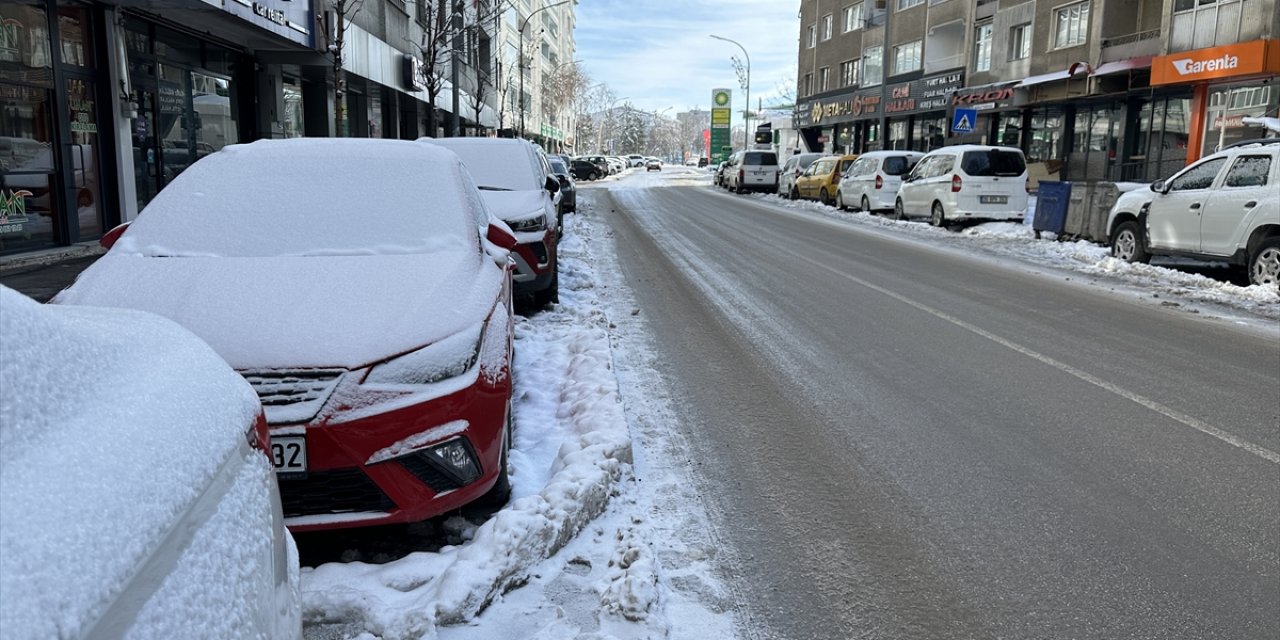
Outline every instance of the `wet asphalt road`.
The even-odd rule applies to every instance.
[[[698,186],[590,192],[615,234],[622,271],[654,333],[658,359],[681,407],[677,410],[726,542],[733,551],[743,638],[806,639],[1276,638],[1280,630],[1280,329],[1237,326],[1214,318],[1136,302],[987,260]]]

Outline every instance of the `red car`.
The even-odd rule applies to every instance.
[[[510,442],[511,356],[513,329],[510,252],[516,237],[490,214],[456,154],[430,144],[395,140],[302,139],[264,141],[228,147],[194,163],[161,193],[121,235],[109,234],[110,250],[55,299],[55,303],[137,308],[166,316],[200,336],[252,384],[265,408],[287,525],[297,531],[420,521],[480,499],[501,504],[509,495],[505,460]]]

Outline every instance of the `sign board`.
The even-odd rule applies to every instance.
[[[1280,40],[1256,40],[1247,42],[1158,56],[1152,60],[1150,85],[1154,86],[1170,84],[1199,82],[1214,79],[1280,73]]]
[[[968,109],[958,108],[954,111],[951,129],[953,133],[972,133],[973,131],[977,116],[977,109]]]
[[[712,100],[710,132],[711,162],[717,164],[727,159],[728,153],[723,150],[727,148],[731,149],[730,135],[731,131],[732,109],[731,105],[732,93],[730,89],[720,88],[712,90]]]
[[[926,112],[945,109],[951,101],[950,95],[964,86],[964,72],[955,71],[922,78],[917,80],[888,87],[888,99],[883,108],[885,114]]]

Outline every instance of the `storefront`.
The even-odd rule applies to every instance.
[[[1280,106],[1280,41],[1266,39],[1158,56],[1152,62],[1151,86],[1190,89],[1188,162],[1213,152],[1237,141],[1265,137],[1266,133],[1262,128],[1244,124],[1245,117],[1277,116]]]
[[[949,106],[952,94],[964,86],[964,73],[962,69],[923,77],[907,82],[892,84],[885,87],[886,95],[883,111],[887,132],[885,149],[905,149],[926,152],[947,144]]]
[[[795,114],[795,126],[805,140],[807,149],[831,153],[862,153],[881,148],[880,124],[881,86],[867,89],[840,93],[798,104]]]

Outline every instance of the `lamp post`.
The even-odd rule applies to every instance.
[[[750,103],[750,58],[745,47],[736,41],[716,35],[709,35],[713,38],[731,43],[739,47],[742,51],[746,60],[746,64],[745,81],[740,73],[740,78],[739,78],[746,93],[746,98],[744,110],[744,150],[750,147],[748,141],[750,135],[749,128],[749,120],[748,116]]]
[[[533,11],[527,16],[524,19],[519,26],[519,38],[520,72],[520,79],[519,96],[521,105],[520,114],[520,136],[522,139],[525,135],[525,117],[526,107],[524,93],[524,79],[527,67],[525,60],[526,56],[523,43],[524,35],[524,31],[531,18],[541,12],[559,6],[566,4],[573,0],[562,0],[542,7]]]

